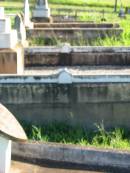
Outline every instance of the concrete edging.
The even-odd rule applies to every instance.
[[[107,149],[99,149],[86,147],[82,147],[73,145],[68,145],[64,144],[37,142],[18,143],[14,142],[12,148],[12,158],[18,158],[26,160],[35,160],[35,164],[37,160],[44,160],[55,161],[59,162],[76,164],[87,165],[91,165],[95,166],[119,168],[130,169],[130,152],[126,151]]]

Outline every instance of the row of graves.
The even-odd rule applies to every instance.
[[[67,122],[73,125],[81,125],[89,129],[93,129],[95,123],[100,124],[103,120],[106,128],[117,127],[129,127],[130,121],[129,111],[130,109],[130,94],[129,90],[130,86],[130,71],[129,67],[130,63],[130,47],[117,47],[77,46],[71,46],[70,41],[74,39],[77,40],[81,38],[86,39],[93,39],[99,37],[101,38],[115,35],[119,36],[123,31],[117,23],[108,23],[104,22],[99,24],[94,23],[82,22],[77,21],[71,18],[67,18],[62,16],[51,16],[51,12],[47,0],[38,0],[31,19],[28,0],[25,0],[24,11],[24,15],[19,14],[15,15],[14,23],[14,27],[12,30],[10,17],[5,14],[3,7],[0,7],[0,101],[20,120],[35,124],[41,124],[44,122],[53,122],[51,121]],[[10,164],[11,146],[10,139],[26,140],[26,136],[23,130],[10,112],[2,105],[0,105],[0,110],[3,114],[0,117],[0,131],[2,131],[2,139],[0,136],[0,151],[2,154],[3,162],[0,162],[0,173],[9,173]],[[54,37],[62,39],[63,44],[52,46],[35,46],[31,47],[27,44],[29,39],[37,37],[47,39]],[[15,132],[15,126],[19,130]]]
[[[12,109],[20,119],[40,123],[46,119],[46,117],[52,117],[49,119],[63,120],[67,118],[72,122],[71,116],[67,116],[71,111],[74,115],[75,123],[79,122],[78,118],[81,114],[81,124],[87,125],[92,127],[95,120],[100,122],[100,120],[108,118],[108,114],[113,115],[113,110],[115,111],[119,109],[114,109],[108,104],[110,103],[129,102],[129,97],[128,90],[123,91],[123,85],[128,88],[130,80],[129,76],[130,54],[130,47],[118,47],[80,46],[71,46],[69,40],[84,38],[85,39],[93,39],[93,37],[102,37],[115,34],[119,36],[123,31],[117,23],[108,23],[104,22],[99,24],[94,23],[82,22],[60,19],[60,17],[51,16],[51,12],[47,0],[39,0],[36,5],[31,20],[29,14],[30,13],[28,0],[25,0],[24,11],[24,15],[19,14],[15,15],[14,24],[14,29],[11,28],[11,24],[10,17],[5,14],[3,6],[0,9],[0,88],[0,95],[1,101]],[[52,37],[53,34],[58,38],[62,37],[63,41],[61,44],[52,46],[34,46],[30,47],[28,44],[28,39],[37,37],[44,38]],[[127,116],[128,112],[124,113],[120,112],[121,122],[115,120],[112,124],[123,124],[127,125],[129,121],[123,118],[124,114]],[[41,112],[38,107],[30,108],[32,103],[38,104],[41,109]],[[61,115],[64,116],[60,119],[62,108],[67,110]],[[29,105],[26,110],[22,109],[22,105]],[[104,107],[98,107],[97,104],[101,104],[106,103]],[[109,123],[106,123],[108,127],[113,125],[107,121]],[[86,112],[90,113],[86,120]],[[20,106],[15,110],[14,105]],[[87,108],[86,104],[93,104]],[[98,115],[98,111],[100,115],[100,118],[95,117]],[[95,110],[90,107],[94,105],[95,106]],[[26,114],[32,118],[27,118]],[[43,116],[40,115],[43,110]],[[35,111],[38,116],[34,115]],[[119,86],[119,90],[115,89]],[[122,95],[126,93],[126,97]]]

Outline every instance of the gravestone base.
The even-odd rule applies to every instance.
[[[34,17],[33,16],[32,21],[38,23],[36,22],[41,23],[43,22],[44,23],[48,22],[46,23],[52,23],[53,21],[52,17]]]
[[[6,48],[4,49],[0,49],[0,74],[23,74],[24,68],[24,51],[22,46],[18,46],[17,44],[17,48],[16,46],[15,50]]]
[[[0,48],[14,48],[16,46],[17,42],[17,31],[16,30],[12,30],[12,31],[9,32],[11,33],[2,33],[4,32],[0,33],[0,43],[3,43],[1,44],[0,44]]]
[[[0,173],[9,173],[11,162],[11,140],[9,140],[1,136],[0,137]]]

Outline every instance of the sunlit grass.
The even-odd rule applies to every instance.
[[[129,131],[125,129],[117,128],[112,129],[114,130],[107,130],[104,128],[104,124],[102,123],[98,125],[96,123],[95,128],[96,126],[95,130],[86,130],[85,128],[78,126],[72,126],[68,124],[63,122],[59,123],[57,122],[53,122],[55,123],[46,124],[40,125],[42,126],[31,125],[23,123],[24,128],[30,140],[40,141],[51,142],[55,142],[67,144],[74,144],[83,146],[87,146],[100,147],[106,148],[125,149],[130,149],[130,138]]]

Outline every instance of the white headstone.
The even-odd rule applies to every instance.
[[[0,17],[1,15],[0,20],[0,48],[14,48],[16,46],[17,42],[17,31],[15,30],[11,30],[11,22],[10,18],[5,17],[4,13],[4,9],[2,6],[0,9]]]
[[[0,173],[9,173],[11,162],[11,140],[7,139],[4,137],[0,136]]]
[[[50,18],[50,8],[48,6],[48,1],[46,0],[38,0],[37,4],[34,11],[33,12],[33,17],[36,18]]]
[[[0,7],[0,19],[4,19],[5,15],[4,17],[4,7]]]
[[[4,32],[7,33],[11,32],[11,22],[10,18],[6,18],[4,19],[0,19],[0,33]]]
[[[60,71],[58,79],[58,83],[63,84],[71,84],[72,82],[72,75],[68,72],[67,68],[65,68]]]

